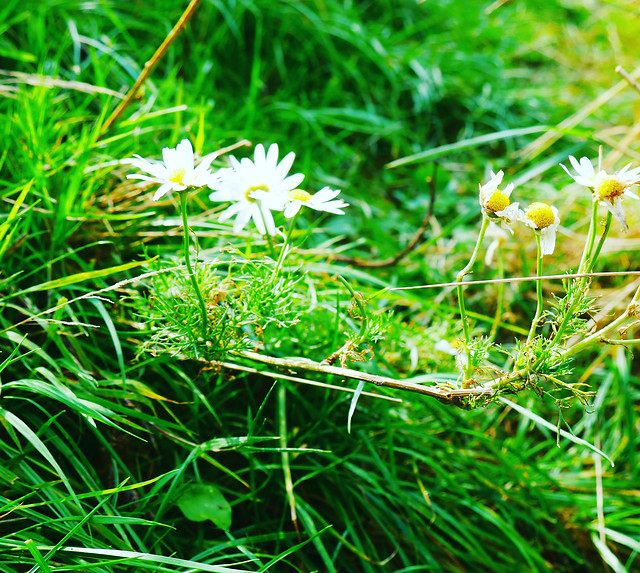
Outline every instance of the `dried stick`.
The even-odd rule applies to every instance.
[[[535,276],[521,277],[515,277],[499,279],[490,279],[473,281],[440,283],[401,287],[393,287],[386,289],[390,291],[396,291],[422,289],[436,288],[472,285],[479,285],[505,283],[530,282],[537,281],[557,279],[586,278],[640,275],[640,271],[610,271],[608,272],[600,272],[580,273],[562,274]]]
[[[420,242],[433,215],[436,191],[436,182],[437,164],[435,164],[433,177],[430,182],[430,198],[428,211],[419,229],[407,246],[401,251],[393,257],[379,261],[372,261],[356,257],[349,257],[341,255],[334,255],[332,259],[361,267],[374,268],[380,268],[395,265],[417,246]]]
[[[191,0],[191,1],[173,28],[149,61],[146,62],[142,71],[124,99],[112,113],[102,127],[102,134],[104,134],[118,119],[131,102],[140,88],[147,78],[155,66],[163,56],[171,44],[184,28],[186,24],[193,14],[201,0]]]
[[[480,396],[489,396],[494,394],[496,390],[490,387],[483,388],[455,389],[425,386],[411,382],[367,373],[345,368],[336,367],[307,360],[299,360],[278,358],[246,351],[233,353],[237,357],[292,370],[301,370],[334,375],[345,378],[363,381],[384,387],[413,392],[435,398],[444,403],[457,403],[465,397]],[[224,363],[219,363],[224,366]]]
[[[619,74],[630,84],[634,89],[640,93],[640,84],[638,84],[622,66],[618,65],[615,70]]]

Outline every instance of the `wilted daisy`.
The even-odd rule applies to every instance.
[[[561,167],[578,183],[592,189],[594,201],[607,208],[626,232],[628,227],[624,211],[622,207],[622,200],[625,195],[638,200],[637,195],[627,188],[640,183],[640,167],[630,169],[631,162],[616,173],[610,174],[603,170],[596,172],[590,160],[586,157],[582,157],[579,162],[572,156],[568,157],[576,173],[574,176],[562,163]]]
[[[491,178],[489,182],[480,186],[479,197],[479,202],[482,208],[483,214],[490,219],[499,222],[513,234],[513,230],[508,226],[519,219],[519,214],[518,203],[511,203],[510,196],[514,186],[510,184],[502,190],[498,188],[502,181],[504,173],[501,169],[497,174],[491,173]]]
[[[341,199],[335,199],[341,190],[333,190],[329,187],[325,187],[312,195],[301,189],[295,189],[288,191],[286,202],[284,208],[284,217],[289,218],[295,216],[303,205],[312,209],[341,215],[345,214],[343,208],[350,205]]]
[[[288,192],[296,188],[304,180],[304,175],[299,173],[288,175],[295,157],[294,153],[290,152],[278,163],[278,144],[272,144],[266,154],[263,144],[258,144],[255,149],[253,161],[245,157],[239,162],[234,156],[230,157],[231,168],[219,170],[219,179],[208,186],[215,191],[208,197],[213,201],[233,202],[230,206],[221,213],[219,220],[225,221],[235,216],[234,233],[242,230],[251,219],[260,233],[274,235],[277,231],[271,211],[280,211],[284,209]]]
[[[139,179],[162,184],[153,197],[154,202],[170,191],[183,191],[190,187],[200,187],[211,184],[216,180],[217,176],[209,171],[211,163],[216,157],[215,153],[206,156],[197,167],[193,167],[195,163],[192,144],[188,139],[184,139],[174,148],[166,148],[162,149],[163,162],[151,162],[137,155],[132,159],[127,159],[123,161],[151,174],[149,175],[135,174],[127,175],[127,179]]]
[[[526,224],[540,234],[541,255],[548,255],[553,253],[555,246],[557,230],[560,223],[558,209],[545,203],[537,202],[531,204],[525,211],[521,219]]]

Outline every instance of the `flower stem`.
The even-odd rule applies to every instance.
[[[536,330],[541,317],[544,301],[543,303],[542,282],[541,280],[536,281],[537,307],[526,342],[527,346],[529,344],[535,335]],[[541,238],[539,232],[535,232],[535,234],[537,245],[537,275],[538,277],[542,276],[542,263],[543,257],[541,247]]]
[[[266,234],[265,234],[270,254],[272,259],[276,259],[276,253],[271,233],[270,233],[266,223],[266,219],[264,215],[263,207],[262,203],[259,203],[259,209],[261,220],[262,218],[264,229],[265,227]]]
[[[280,272],[285,259],[287,254],[287,250],[291,242],[293,232],[297,218],[298,219],[299,211],[291,220],[285,239],[284,245],[283,246],[278,257],[274,271],[272,281],[275,282]]]
[[[183,246],[185,261],[188,273],[190,279],[198,300],[201,314],[202,330],[203,339],[206,340],[207,334],[207,329],[208,321],[205,303],[192,267],[189,254],[189,229],[187,215],[187,190],[180,192],[180,204],[183,224],[184,238]]]
[[[626,310],[616,319],[598,331],[582,340],[564,351],[560,356],[569,358],[596,343],[601,341],[604,336],[620,327],[630,318],[638,316],[638,302],[640,299],[640,288],[638,288],[635,293]]]
[[[566,311],[555,335],[552,340],[553,344],[560,342],[568,324],[573,315],[576,306],[586,292],[585,288],[588,278],[583,277],[576,280]],[[587,272],[585,269],[591,265],[591,261],[595,261],[592,255],[595,242],[597,218],[597,211],[598,205],[597,201],[593,201],[592,206],[592,216],[587,238],[578,270],[578,274]],[[605,239],[601,237],[601,242]],[[602,245],[599,244],[599,250]]]
[[[606,239],[611,226],[612,218],[612,214],[613,213],[609,212],[605,223],[605,227],[599,241],[593,254],[588,263],[586,272],[592,272],[592,271],[599,256],[604,243]]]
[[[471,372],[471,359],[469,347],[470,341],[470,333],[466,315],[464,300],[463,285],[457,284],[457,292],[462,326],[465,339],[465,349],[467,354],[466,377],[467,379]],[[467,265],[458,273],[456,281],[460,284],[463,280],[465,275],[470,272],[478,256],[485,234],[490,222],[488,218],[483,216],[483,223],[472,255]]]
[[[502,319],[504,303],[504,282],[501,282],[504,277],[504,258],[500,249],[498,249],[497,258],[497,263],[498,277],[501,281],[497,283],[497,306],[489,337],[490,342],[494,341]]]
[[[577,273],[584,273],[588,262],[591,258],[595,240],[597,219],[597,209],[598,205],[597,201],[592,201],[592,216],[587,238],[580,263]],[[583,278],[578,280],[584,280]]]

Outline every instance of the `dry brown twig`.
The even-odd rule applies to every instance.
[[[167,50],[183,29],[195,11],[201,0],[192,0],[183,13],[173,28],[153,55],[150,60],[145,63],[144,67],[133,86],[130,89],[124,99],[112,113],[102,126],[101,131],[101,136],[109,130],[109,129],[118,119],[131,102],[144,82],[145,82],[152,70],[164,55]]]
[[[461,389],[447,388],[440,386],[426,386],[412,382],[367,373],[347,368],[343,368],[319,363],[308,360],[298,360],[273,357],[252,352],[239,352],[233,354],[237,357],[294,371],[299,370],[335,375],[342,378],[357,380],[374,384],[378,386],[413,392],[435,398],[444,403],[458,404],[465,398],[473,397],[490,396],[496,392],[495,388],[489,387],[484,387]],[[224,367],[230,367],[227,362]]]
[[[433,215],[436,192],[436,181],[437,165],[435,163],[433,176],[430,181],[430,197],[428,210],[420,227],[410,242],[398,253],[395,256],[379,261],[363,259],[358,257],[350,257],[342,255],[335,255],[331,257],[334,260],[351,264],[359,267],[372,268],[380,268],[395,265],[408,254],[415,249],[422,240],[428,225]]]

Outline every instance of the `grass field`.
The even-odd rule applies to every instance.
[[[485,1],[203,0],[122,114],[111,126],[108,119],[188,6],[186,2],[163,0],[6,0],[0,11],[0,571],[183,572],[421,572],[440,571],[631,572],[640,570],[639,372],[634,353],[639,285],[640,203],[624,198],[628,232],[590,198],[558,165],[586,155],[612,173],[630,162],[639,167],[640,64],[635,50],[640,20],[634,0],[599,1],[555,0]],[[280,212],[274,215],[287,240],[218,220],[227,204],[209,200],[210,189],[171,192],[153,201],[158,185],[126,177],[141,171],[126,161],[136,155],[160,161],[163,148],[174,148],[188,138],[198,157],[232,147],[212,162],[212,171],[228,167],[228,156],[251,159],[258,144],[297,154],[292,171],[305,174],[303,189],[340,188],[345,216],[302,209],[291,227]],[[555,251],[542,259],[544,275],[589,271],[621,273],[603,277],[481,284],[455,288],[456,277],[470,260],[483,220],[477,189],[502,169],[517,202],[551,202],[561,213]],[[466,280],[529,277],[539,272],[535,234],[521,224],[486,262],[487,240]],[[415,391],[412,385],[464,397],[440,400]],[[190,258],[184,258],[183,200],[188,217]],[[455,357],[440,350],[442,341],[464,345]],[[400,389],[370,384],[376,375],[397,382]],[[491,377],[525,370],[502,387]],[[454,282],[438,289],[393,289]],[[543,298],[543,322],[530,326]],[[588,241],[597,254],[580,258]],[[614,324],[591,341],[593,331]]]

